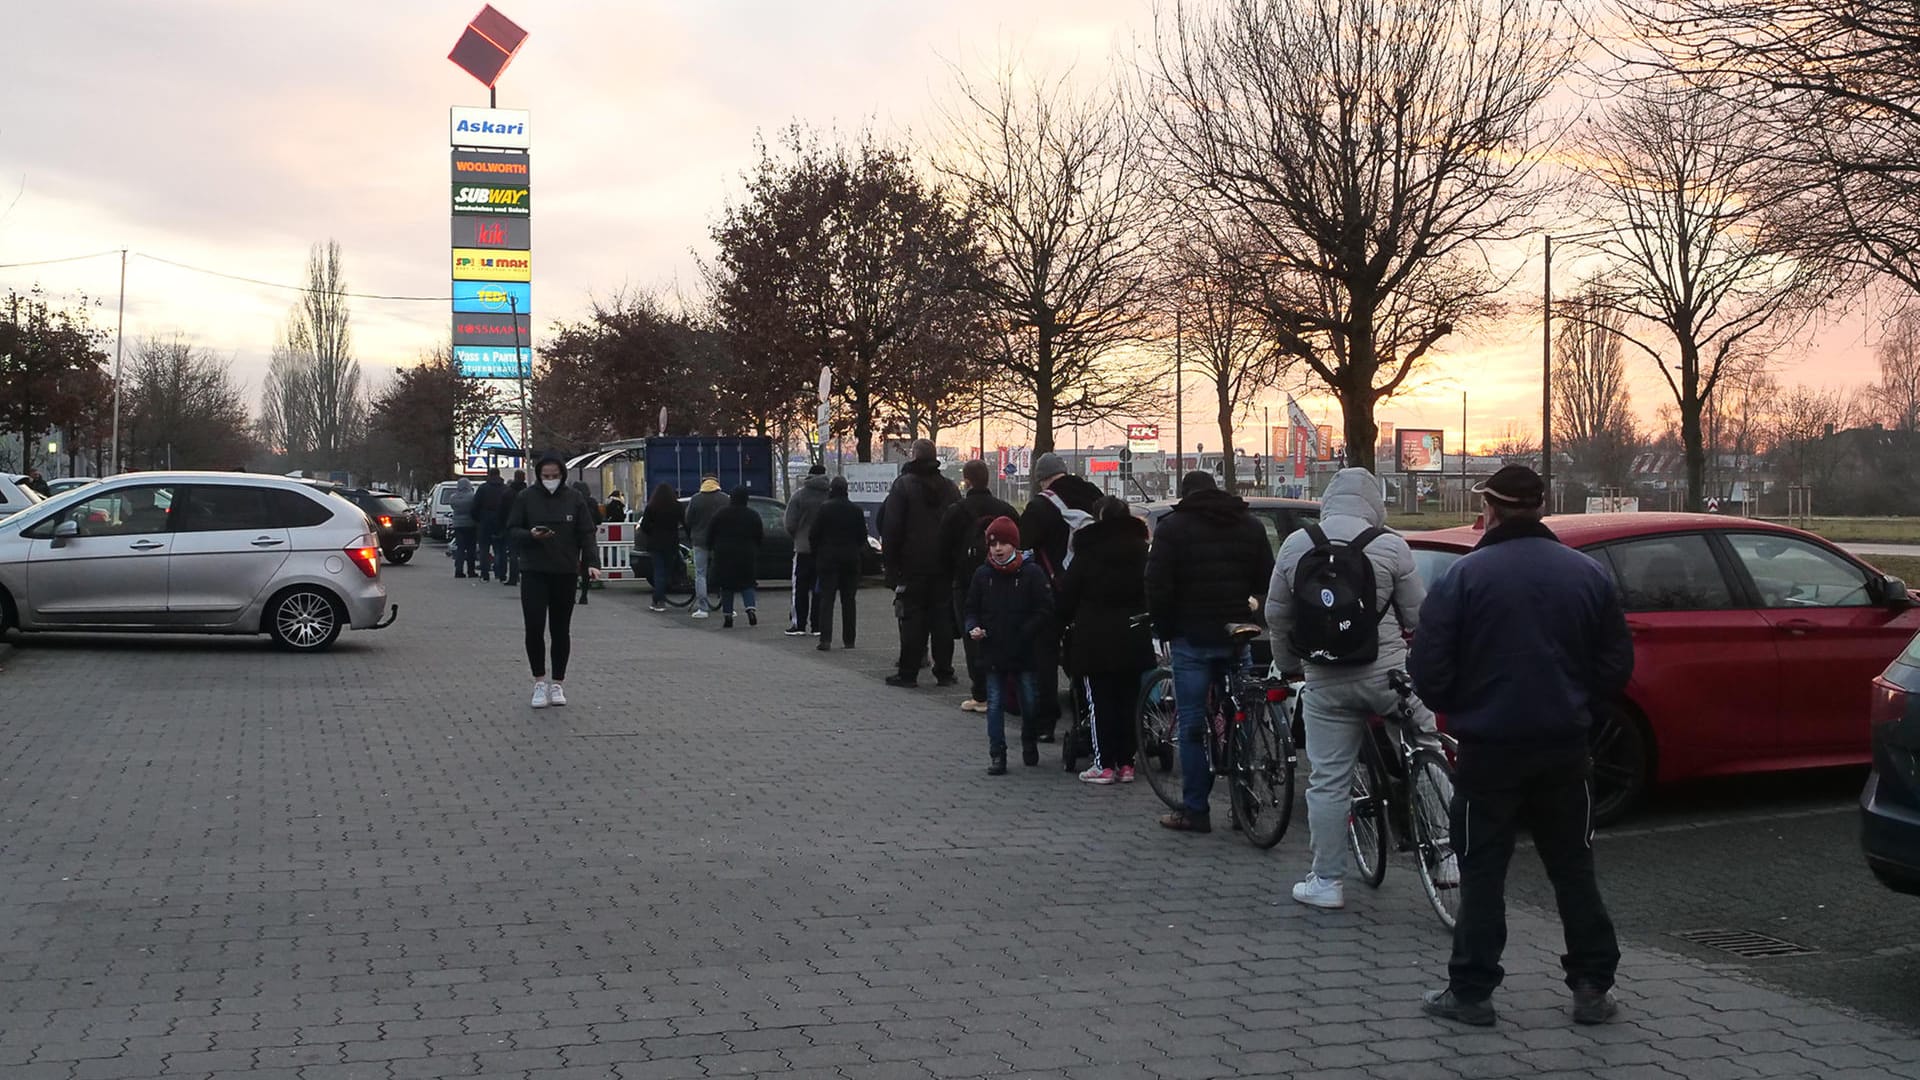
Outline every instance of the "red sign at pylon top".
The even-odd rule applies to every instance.
[[[489,88],[493,87],[528,36],[527,32],[488,4],[470,22],[447,58]]]

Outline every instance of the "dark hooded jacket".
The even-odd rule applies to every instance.
[[[999,516],[1018,522],[1019,514],[1011,505],[993,495],[990,489],[975,488],[968,490],[958,503],[948,509],[941,526],[941,544],[948,553],[956,590],[962,592],[969,588],[975,571],[985,562],[983,557],[968,555],[977,536],[983,536],[986,526]]]
[[[474,524],[483,530],[493,530],[499,527],[510,504],[510,494],[505,483],[499,477],[490,477],[475,489],[470,512]]]
[[[941,524],[948,509],[961,499],[957,487],[940,473],[938,460],[910,461],[892,486],[881,511],[882,531],[882,553],[889,583],[897,585],[909,578],[951,578],[951,557],[941,546]]]
[[[1032,560],[1023,560],[1017,569],[1010,571],[983,564],[974,574],[965,606],[965,632],[981,626],[988,632],[978,645],[986,668],[993,672],[1027,672],[1036,670],[1039,644],[1045,636],[1053,633],[1053,595],[1044,572]]]
[[[1058,580],[1066,562],[1074,530],[1059,505],[1044,492],[1035,495],[1018,521],[1023,542],[1035,555],[1058,587]],[[1103,493],[1096,486],[1081,478],[1069,474],[1056,479],[1048,490],[1069,510],[1090,514]]]
[[[543,485],[537,483],[527,487],[514,498],[506,520],[508,538],[519,554],[521,570],[528,573],[577,574],[585,567],[599,567],[599,551],[592,507],[588,500],[563,483],[556,492],[549,493]],[[531,531],[540,525],[550,529],[552,534],[536,538]]]
[[[1183,640],[1195,645],[1220,646],[1231,644],[1226,625],[1258,619],[1248,600],[1266,594],[1275,561],[1264,527],[1250,515],[1244,500],[1213,488],[1193,493],[1180,501],[1155,528],[1146,574],[1148,602],[1155,634],[1165,640]]]
[[[641,513],[639,529],[645,540],[645,551],[672,554],[678,551],[686,521],[685,508],[676,498],[663,505],[657,505],[651,498]]]
[[[756,586],[758,553],[764,536],[764,526],[760,516],[749,504],[749,489],[743,486],[734,489],[730,497],[730,504],[715,515],[710,526],[709,543],[711,550],[710,579],[714,587],[721,590],[740,590]]]
[[[830,491],[829,496],[813,517],[808,536],[817,569],[821,575],[859,575],[862,557],[867,545],[868,536],[865,515],[861,508],[850,501],[844,486],[837,491]]]
[[[1154,660],[1150,628],[1143,622],[1135,627],[1132,620],[1146,611],[1145,573],[1148,557],[1148,531],[1144,521],[1131,517],[1123,521],[1096,521],[1074,534],[1073,560],[1061,580],[1058,617],[1067,627],[1064,661],[1070,675],[1137,673],[1152,667]]]

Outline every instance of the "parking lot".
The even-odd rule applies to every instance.
[[[1623,1024],[1589,1031],[1568,1026],[1539,875],[1522,870],[1499,1029],[1465,1034],[1419,1017],[1417,992],[1443,980],[1446,943],[1403,866],[1340,913],[1307,912],[1282,898],[1306,862],[1303,822],[1271,853],[1257,853],[1226,830],[1201,839],[1163,833],[1147,786],[1091,790],[1048,767],[989,782],[978,720],[955,710],[956,694],[881,688],[894,638],[883,595],[865,593],[860,649],[823,656],[778,633],[785,594],[766,592],[764,625],[749,632],[647,611],[640,591],[602,590],[578,617],[571,706],[538,714],[526,709],[516,602],[500,585],[453,580],[437,551],[387,573],[402,615],[388,631],[347,635],[332,654],[288,657],[259,640],[31,638],[0,663],[0,1077],[370,1078],[784,1075],[829,1077],[1468,1076],[1920,1076],[1920,952],[1912,948],[1915,902],[1879,890],[1859,863],[1849,808],[1859,776],[1830,774],[1680,789],[1601,841],[1602,879],[1627,939]],[[1675,936],[1699,929],[1751,930],[1819,951],[1752,961]]]

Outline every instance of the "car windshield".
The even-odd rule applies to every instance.
[[[1424,585],[1430,589],[1442,579],[1451,567],[1463,557],[1464,553],[1451,550],[1420,547],[1413,547],[1413,553],[1416,569]]]

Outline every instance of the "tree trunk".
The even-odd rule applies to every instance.
[[[1350,376],[1349,385],[1339,390],[1346,444],[1346,466],[1365,468],[1378,474],[1379,470],[1376,466],[1376,448],[1378,440],[1378,428],[1374,419],[1374,401],[1369,377],[1357,389],[1351,384],[1355,381]]]
[[[1699,357],[1697,345],[1684,337],[1678,343],[1681,356],[1681,393],[1678,404],[1681,418],[1681,432],[1686,465],[1687,489],[1684,506],[1687,511],[1696,513],[1704,511],[1706,459],[1702,418],[1708,401],[1699,394]]]
[[[1223,487],[1230,493],[1236,492],[1235,455],[1233,445],[1233,413],[1229,378],[1222,376],[1215,381],[1217,401],[1217,422],[1221,438]]]
[[[1053,372],[1052,336],[1049,328],[1043,324],[1038,331],[1035,352],[1036,371],[1039,377],[1035,381],[1035,432],[1032,453],[1036,456],[1054,451],[1053,424],[1056,399]]]
[[[871,394],[869,388],[862,382],[853,388],[854,408],[853,426],[857,444],[857,460],[862,463],[868,463],[872,461],[873,428]]]

